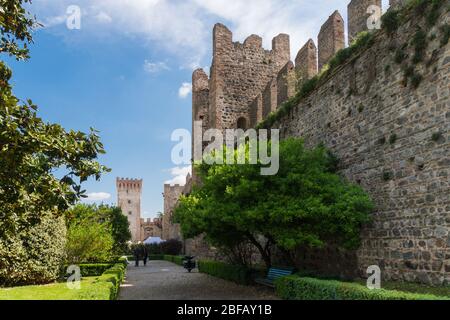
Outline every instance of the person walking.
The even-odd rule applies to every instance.
[[[133,251],[133,253],[135,261],[135,267],[139,267],[140,250],[140,246],[139,245],[135,245]]]
[[[145,244],[142,245],[143,251],[143,260],[144,266],[146,266],[148,257],[148,252],[147,248]]]

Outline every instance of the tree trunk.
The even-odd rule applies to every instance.
[[[261,255],[262,259],[263,259],[267,269],[270,269],[272,265],[271,261],[270,246],[271,244],[269,239],[264,247],[257,241],[253,235],[249,234],[248,237],[251,243],[257,248]]]

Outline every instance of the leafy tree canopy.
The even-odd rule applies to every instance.
[[[359,245],[361,225],[369,221],[369,214],[373,207],[371,200],[361,188],[346,181],[335,173],[337,165],[335,158],[322,146],[309,150],[305,148],[302,140],[288,139],[280,142],[280,169],[277,175],[263,177],[260,173],[261,165],[209,165],[204,163],[195,167],[202,180],[201,186],[194,189],[191,195],[181,198],[179,206],[175,211],[175,218],[181,225],[183,235],[188,238],[204,234],[213,245],[234,247],[243,242],[250,242],[256,246],[268,266],[270,266],[271,248],[276,245],[283,250],[290,250],[302,245],[313,247],[320,247],[331,241],[347,248],[355,248]],[[247,159],[249,154],[247,145]]]
[[[88,134],[77,131],[66,131],[61,125],[44,122],[37,114],[37,107],[31,100],[21,101],[13,95],[9,82],[12,73],[1,60],[0,63],[0,209],[0,237],[12,234],[39,222],[41,216],[48,213],[57,214],[67,209],[83,196],[85,192],[80,185],[90,177],[99,180],[102,173],[110,170],[97,162],[98,155],[105,152],[97,132],[92,128]],[[28,58],[28,49],[26,44],[32,42],[32,29],[36,24],[35,20],[23,7],[30,0],[0,0],[0,53],[6,53],[15,56],[18,60]]]
[[[34,17],[24,8],[24,4],[31,3],[31,0],[0,0],[0,31],[1,35],[0,42],[0,53],[7,53],[10,55],[15,56],[17,60],[28,59],[29,55],[28,43],[32,43],[32,30],[39,25]]]
[[[81,226],[93,224],[99,224],[110,234],[113,240],[112,253],[119,255],[124,254],[128,248],[128,243],[131,239],[131,233],[129,229],[129,223],[127,217],[123,214],[121,209],[118,207],[103,205],[98,206],[96,205],[78,204],[66,212],[66,219],[69,230],[77,226]]]

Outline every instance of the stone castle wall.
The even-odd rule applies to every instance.
[[[406,62],[400,65],[394,61],[395,50],[412,39],[418,27],[425,28],[423,19],[412,19],[397,32],[392,38],[383,33],[378,34],[374,45],[347,64],[343,65],[316,90],[305,99],[287,116],[274,126],[280,128],[282,137],[303,137],[311,147],[323,141],[341,160],[341,173],[351,181],[359,184],[371,195],[376,205],[372,224],[364,230],[361,248],[355,254],[331,249],[320,251],[305,250],[300,252],[299,265],[308,268],[321,269],[327,273],[344,274],[356,268],[359,275],[364,275],[368,266],[375,264],[381,266],[385,279],[403,280],[439,284],[450,281],[450,92],[449,84],[450,70],[450,45],[440,47],[441,34],[436,26],[427,36],[438,35],[436,39],[430,41],[426,54],[427,61],[416,66],[423,75],[423,80],[417,89],[405,83],[404,70]],[[449,15],[447,11],[439,20],[441,25],[449,22]],[[414,49],[409,47],[407,51],[409,57],[413,57]]]
[[[368,266],[375,264],[381,267],[385,279],[398,279],[438,284],[450,281],[450,199],[449,186],[450,164],[449,45],[440,48],[441,31],[436,27],[428,33],[429,43],[426,55],[427,61],[416,66],[424,78],[417,90],[406,83],[404,73],[408,63],[396,64],[394,54],[413,38],[418,23],[424,23],[421,18],[409,20],[392,38],[383,32],[376,34],[375,44],[338,68],[292,111],[274,126],[280,129],[282,137],[304,137],[310,147],[323,141],[341,160],[341,174],[369,192],[377,207],[372,224],[364,229],[362,247],[356,252],[345,252],[331,247],[323,250],[298,250],[298,267],[344,276],[364,275]],[[289,81],[293,72],[303,81],[312,78],[340,49],[345,48],[344,21],[337,10],[330,16],[319,32],[317,45],[310,39],[296,56],[295,65],[289,61],[287,36],[282,35],[275,39],[272,51],[262,50],[260,37],[250,36],[243,44],[233,43],[231,32],[222,25],[216,25],[214,32],[214,54],[210,80],[201,69],[195,72],[193,78],[193,120],[206,119],[208,124],[204,128],[237,128],[239,118],[246,118],[251,128],[293,95],[294,84]],[[348,7],[349,42],[359,33],[367,29],[367,7],[380,1],[352,0]],[[189,245],[187,251],[195,255],[197,250],[201,256],[209,255],[203,240],[198,238]],[[440,25],[449,23],[448,10],[438,20]],[[391,0],[391,5],[397,7],[403,4],[402,0]],[[414,53],[411,45],[407,49],[410,58]]]
[[[169,240],[174,239],[181,240],[181,234],[179,225],[173,223],[173,211],[178,201],[184,190],[185,186],[175,185],[172,186],[167,184],[164,187],[164,211],[162,223],[162,240]]]

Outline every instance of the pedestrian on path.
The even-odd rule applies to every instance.
[[[148,257],[148,252],[147,248],[145,244],[141,245],[143,246],[143,258],[144,266],[146,266]]]

